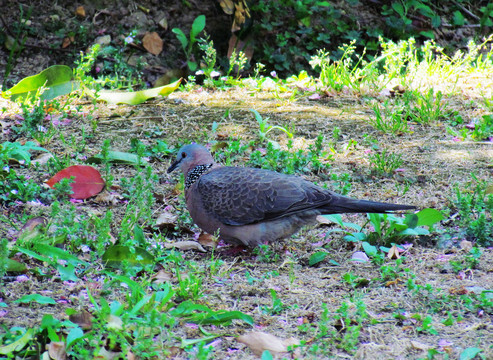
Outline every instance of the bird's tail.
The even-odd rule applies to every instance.
[[[390,213],[401,210],[413,210],[417,208],[415,206],[409,205],[386,203],[364,200],[355,199],[347,197],[341,196],[336,196],[333,200],[326,208],[327,214],[348,213]]]

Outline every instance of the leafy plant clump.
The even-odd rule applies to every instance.
[[[262,63],[269,65],[269,70],[275,70],[282,74],[286,72],[297,73],[305,69],[311,57],[317,49],[334,48],[336,44],[343,43],[345,39],[356,39],[357,44],[362,45],[362,35],[359,31],[353,30],[355,21],[353,17],[344,16],[342,11],[329,2],[312,0],[308,0],[284,3],[262,0],[251,6],[252,11],[258,14],[259,21],[254,24],[253,32],[264,40],[257,46],[256,53]],[[287,15],[279,18],[279,14]],[[337,51],[333,56],[338,57]]]
[[[485,246],[489,246],[493,245],[493,221],[492,217],[493,211],[493,185],[485,181],[480,181],[473,174],[473,180],[467,183],[463,186],[455,186],[455,198],[452,200],[458,215],[455,219],[454,223],[458,228],[459,232],[464,232],[467,238],[474,241],[477,241],[479,245]]]

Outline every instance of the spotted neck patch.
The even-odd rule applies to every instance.
[[[212,162],[211,164],[207,164],[199,165],[195,166],[191,171],[190,170],[185,181],[185,189],[187,189],[205,172],[210,168],[213,166]]]

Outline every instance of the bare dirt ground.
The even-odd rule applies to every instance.
[[[98,125],[91,142],[87,144],[87,156],[100,152],[103,140],[111,133],[112,149],[126,151],[133,137],[150,143],[159,137],[172,145],[179,141],[193,140],[202,143],[214,141],[225,134],[243,140],[257,137],[258,126],[248,108],[256,108],[274,124],[292,124],[295,131],[294,143],[310,142],[319,132],[329,137],[334,126],[341,127],[342,138],[335,148],[342,149],[349,138],[359,143],[348,153],[342,151],[335,156],[331,172],[364,175],[366,182],[353,181],[350,196],[386,201],[413,204],[420,208],[431,207],[442,209],[449,206],[454,186],[467,183],[473,171],[479,179],[488,179],[491,175],[489,164],[493,155],[491,145],[484,143],[457,144],[445,133],[443,125],[415,126],[414,133],[396,137],[378,134],[364,121],[367,111],[361,99],[353,98],[314,102],[301,98],[296,101],[275,98],[267,93],[250,94],[232,91],[175,93],[165,100],[152,102],[136,107],[100,105],[96,113]],[[317,267],[308,266],[309,257],[316,249],[328,228],[321,226],[310,231],[306,230],[293,238],[274,247],[280,259],[272,263],[264,263],[250,253],[233,256],[219,250],[214,254],[224,261],[224,268],[229,270],[226,278],[211,278],[204,286],[204,300],[209,307],[242,311],[255,317],[257,329],[285,338],[293,336],[310,343],[310,337],[298,330],[299,323],[320,321],[324,303],[332,314],[346,301],[354,308],[359,300],[363,301],[370,317],[376,323],[362,328],[355,357],[364,359],[424,357],[429,348],[442,349],[455,358],[467,347],[475,346],[484,349],[485,358],[491,357],[493,330],[490,311],[465,311],[462,303],[447,304],[425,294],[411,294],[406,287],[407,278],[403,271],[392,281],[382,279],[378,265],[354,263],[350,256],[358,249],[337,236],[329,237],[328,258]],[[462,275],[454,273],[448,264],[449,259],[461,259],[467,252],[456,247],[439,250],[435,247],[437,236],[430,240],[416,239],[402,266],[416,276],[415,283],[423,285],[429,284],[443,294],[467,293],[476,289],[492,289],[493,251],[485,248],[478,268]],[[18,305],[11,307],[8,316],[1,319],[6,326],[27,326],[39,322],[46,312],[64,318],[64,307],[86,308],[87,300],[79,296],[84,287],[76,284],[66,287],[56,280],[38,279],[33,275],[27,283],[7,283],[2,291],[6,299],[15,299],[31,291],[65,299],[67,304],[47,307]],[[404,180],[400,174],[392,178],[371,178],[364,142],[365,134],[379,139],[380,145],[402,155],[405,160],[404,176],[411,185],[404,195],[398,187]],[[164,195],[163,201],[156,204],[156,217],[166,205],[176,205],[175,183],[179,180],[165,173],[169,163],[166,159],[152,164],[153,171],[159,175],[162,186],[155,192]],[[411,318],[395,319],[393,313],[398,310],[407,314],[423,313],[431,308],[437,308],[431,316],[438,335],[417,331],[416,321]],[[234,337],[225,336],[217,349],[216,358],[246,358],[243,346],[235,342]],[[270,289],[275,289],[286,309],[281,315],[268,315],[259,310],[263,306],[271,306]],[[124,166],[114,166],[115,182],[124,177],[131,177],[134,169]],[[205,264],[210,261],[211,254],[185,252],[184,257]],[[80,134],[82,127],[89,131],[88,125],[82,121],[67,125],[66,134]],[[449,327],[441,323],[449,313],[462,314],[463,318]],[[366,285],[354,287],[343,280],[343,275],[350,273]],[[59,155],[68,150],[55,140],[45,147]],[[104,211],[100,204],[89,201],[82,211]],[[232,335],[248,331],[244,325],[224,331]],[[364,215],[346,216],[347,221],[363,224]],[[168,239],[188,239],[189,235],[176,233]],[[354,356],[336,350],[333,356],[350,358]],[[117,214],[123,213],[124,203],[111,208]],[[190,329],[184,329],[188,338],[199,335]],[[157,129],[163,132],[150,138],[142,135],[151,133]],[[211,132],[214,120],[219,124],[216,135]],[[282,136],[272,135],[281,143],[287,140]],[[252,284],[245,275],[247,271],[254,280]],[[311,177],[313,181],[324,183],[321,178]],[[41,173],[40,182],[46,180]]]

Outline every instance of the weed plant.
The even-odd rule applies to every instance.
[[[380,153],[376,152],[369,154],[369,158],[371,169],[380,175],[385,176],[391,175],[392,173],[402,165],[403,161],[401,155],[388,151],[385,149]]]
[[[379,104],[374,104],[372,109],[376,117],[370,117],[369,122],[374,128],[383,132],[384,133],[389,133],[396,134],[405,133],[409,132],[408,125],[408,114],[406,110],[401,107],[396,106],[392,106],[389,100],[387,100],[382,104],[382,108]]]
[[[482,246],[489,246],[493,245],[493,223],[492,219],[493,209],[493,195],[491,191],[491,184],[483,180],[482,182],[472,175],[473,180],[461,186],[455,185],[455,197],[452,201],[459,215],[456,219],[455,224],[468,238],[475,241]]]

